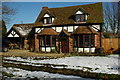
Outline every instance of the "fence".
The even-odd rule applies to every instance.
[[[102,41],[102,47],[103,47],[105,52],[108,53],[116,53],[117,51],[117,54],[120,49],[120,38],[103,38]],[[120,53],[119,52],[119,54],[120,54]]]

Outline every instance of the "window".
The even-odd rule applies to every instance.
[[[45,46],[45,36],[41,36],[41,46]]]
[[[44,23],[47,24],[51,24],[52,22],[52,18],[51,17],[47,17],[44,19]]]
[[[56,36],[50,36],[46,35],[48,36],[41,36],[40,41],[41,39],[41,45],[39,46],[55,46],[56,42]]]
[[[84,41],[84,45],[85,47],[90,46],[90,35],[85,35]]]
[[[52,46],[55,46],[56,42],[56,36],[52,36]]]
[[[78,36],[74,36],[74,46],[77,46],[78,42]]]
[[[75,16],[75,21],[77,22],[81,22],[85,21],[85,15],[83,13],[82,15],[80,14]]]
[[[94,37],[95,39],[94,35],[91,35],[91,46],[94,46]]]
[[[46,36],[46,46],[50,46],[50,36]]]
[[[79,46],[82,47],[83,47],[83,35],[80,35],[79,38]]]
[[[94,47],[94,35],[93,35],[87,34],[89,35],[75,35],[74,38],[74,46],[81,47]]]

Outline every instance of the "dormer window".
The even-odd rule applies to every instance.
[[[44,18],[43,16],[44,22],[42,23],[47,24],[52,24],[53,20],[54,20],[54,16],[53,16],[49,13],[47,12],[44,16]]]
[[[85,20],[85,15],[83,14],[76,14],[75,17],[75,21],[78,22],[84,22]]]
[[[47,17],[45,18],[44,19],[44,24],[51,24],[52,22],[52,18],[51,17]]]
[[[88,13],[82,9],[80,7],[74,14],[74,18],[75,22],[85,22],[87,19]]]

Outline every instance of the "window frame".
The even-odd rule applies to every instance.
[[[44,20],[44,24],[52,24],[52,17],[45,17]],[[50,23],[49,21],[50,19]]]
[[[83,48],[83,47],[87,48],[91,47],[95,47],[95,35],[93,34],[82,34],[78,35],[74,35],[74,40],[73,44],[74,42],[74,47],[76,47]],[[86,45],[84,44],[87,43]],[[92,38],[93,36],[93,40]],[[81,38],[82,38],[82,39],[81,40]],[[87,38],[88,38],[88,39],[87,40]]]
[[[52,47],[56,46],[56,40],[56,36],[54,35],[44,35],[40,36],[40,47]],[[55,38],[54,42],[55,41],[54,43],[52,39],[53,39],[53,36]],[[49,40],[48,39],[49,36]],[[49,43],[47,42],[49,41]]]
[[[77,14],[75,15],[75,20],[76,22],[85,22],[86,21],[86,15],[85,14]],[[79,21],[77,19],[79,19]],[[77,17],[77,16],[79,16]],[[78,17],[80,17],[78,18]]]

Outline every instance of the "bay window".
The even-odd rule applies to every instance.
[[[48,35],[44,36],[41,36],[40,39],[40,46],[55,46],[56,42],[56,36],[53,36]]]
[[[79,35],[74,35],[74,46],[77,47],[94,47],[94,35],[88,34],[81,35],[83,34]]]

